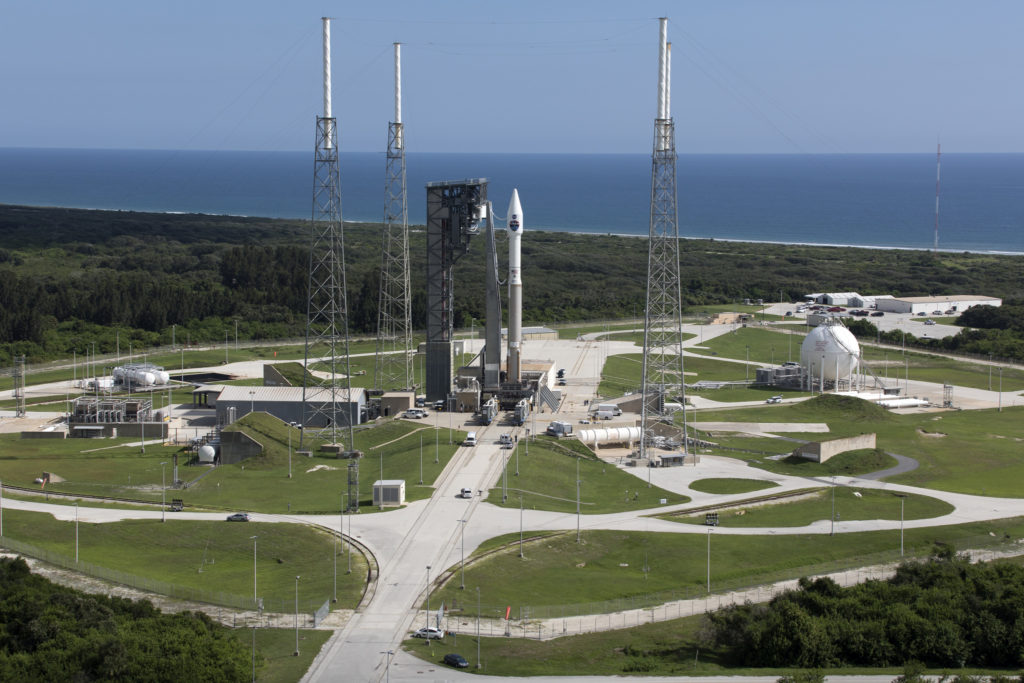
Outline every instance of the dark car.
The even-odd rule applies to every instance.
[[[882,311],[876,311],[869,314],[873,317],[880,317],[884,316],[884,312]]]
[[[449,653],[444,656],[443,663],[450,666],[458,668],[468,668],[469,665],[467,660],[461,655],[453,653]]]
[[[250,516],[246,513],[235,513],[227,516],[227,521],[232,522],[246,522],[250,521]]]

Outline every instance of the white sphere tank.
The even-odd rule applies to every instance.
[[[858,369],[860,351],[859,344],[853,334],[844,325],[825,323],[813,329],[806,337],[801,346],[800,357],[802,367],[817,380],[823,375],[828,382],[847,378]]]
[[[216,448],[210,444],[206,444],[199,449],[198,456],[199,463],[213,463],[216,455]]]

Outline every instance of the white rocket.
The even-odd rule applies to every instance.
[[[509,320],[507,374],[507,382],[518,382],[521,378],[522,318],[521,241],[523,226],[523,218],[522,209],[517,189],[514,188],[507,213],[509,242]]]

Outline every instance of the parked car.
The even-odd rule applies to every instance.
[[[404,417],[414,419],[419,419],[427,417],[427,413],[424,409],[414,408],[405,411]]]
[[[438,400],[433,403],[433,408],[438,411],[444,411],[446,402],[443,400]]]
[[[934,325],[936,324],[934,320],[930,319],[928,319],[925,321],[925,325]]]
[[[940,316],[942,315],[942,311],[937,310],[932,312],[932,315],[939,316]]]
[[[766,399],[765,403],[772,404],[781,403],[783,397],[780,395],[776,395]]]
[[[235,513],[230,515],[226,519],[230,522],[246,522],[250,521],[250,516],[246,513]]]
[[[513,445],[513,439],[511,435],[512,434],[504,433],[499,436],[498,443],[503,448],[511,448]]]
[[[873,317],[880,317],[884,316],[884,312],[882,311],[875,311],[870,314]]]
[[[459,494],[461,498],[465,499],[469,499],[473,497],[473,493],[472,489],[468,488],[462,488]]]
[[[442,630],[434,627],[425,627],[419,629],[413,633],[413,637],[428,639],[442,639],[444,634]]]
[[[945,315],[953,315],[957,312],[956,311],[952,309],[949,309],[944,312]]]
[[[453,653],[449,653],[444,656],[443,663],[450,666],[458,668],[468,668],[469,665],[467,660],[461,655]]]
[[[917,316],[922,316],[922,317],[927,315],[927,313],[923,311],[917,313]]]

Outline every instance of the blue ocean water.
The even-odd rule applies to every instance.
[[[680,235],[691,237],[793,243],[831,244],[930,249],[933,243],[936,161],[932,154],[868,155],[681,155],[677,167]],[[33,149],[0,148],[0,203],[46,206],[300,218],[310,216],[313,175],[312,152],[215,152]],[[648,233],[651,165],[649,155],[489,154],[409,153],[407,163],[410,223],[424,223],[426,181],[487,177],[496,213],[504,214],[512,188],[518,186],[528,229],[644,235]],[[1024,154],[949,154],[943,154],[939,249],[1024,253]],[[350,221],[380,221],[383,211],[384,153],[341,153],[343,219]]]

